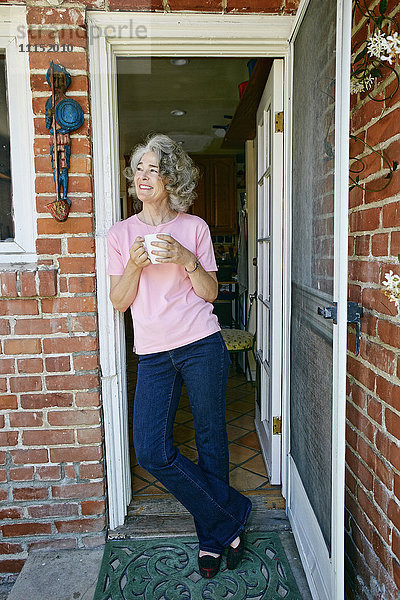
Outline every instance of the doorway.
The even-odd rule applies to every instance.
[[[255,292],[256,268],[248,256],[247,219],[255,220],[253,202],[249,211],[246,201],[246,180],[259,179],[253,167],[246,168],[245,141],[253,135],[256,111],[250,107],[258,105],[268,79],[267,95],[269,118],[278,107],[275,98],[271,107],[271,95],[273,88],[281,87],[276,97],[283,101],[283,60],[276,61],[251,57],[231,58],[202,58],[189,56],[184,58],[165,57],[117,58],[117,85],[118,107],[121,217],[125,219],[141,210],[141,203],[132,196],[123,171],[129,164],[131,149],[138,143],[142,143],[149,133],[165,133],[184,147],[200,170],[198,195],[189,211],[203,218],[209,224],[218,267],[219,293],[213,307],[222,328],[244,328],[248,314],[248,294]],[[230,459],[230,481],[235,488],[246,493],[264,493],[266,507],[284,509],[285,502],[280,492],[280,442],[275,452],[275,480],[271,482],[270,438],[265,439],[264,414],[271,414],[263,405],[269,400],[262,398],[263,416],[255,406],[255,389],[243,372],[248,356],[236,355],[230,371],[226,413]],[[137,464],[132,436],[133,401],[136,381],[137,357],[131,352],[134,342],[130,310],[124,314],[130,468],[133,496],[164,495],[166,491],[163,486]],[[192,416],[185,388],[175,422],[174,441],[181,453],[193,460],[197,459]],[[283,188],[282,173],[275,173],[274,186]],[[256,333],[256,311],[254,306],[251,332]],[[275,144],[273,152],[283,154],[282,142],[279,150]],[[249,289],[249,270],[253,287]],[[280,176],[280,186],[275,185]]]

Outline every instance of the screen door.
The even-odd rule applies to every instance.
[[[343,538],[343,518],[338,512],[344,510],[344,503],[339,491],[343,483],[344,459],[345,355],[346,321],[346,258],[341,246],[347,247],[347,223],[348,173],[342,169],[342,163],[347,160],[348,134],[348,110],[342,84],[349,62],[349,55],[343,58],[343,17],[351,4],[341,0],[309,0],[292,41],[293,78],[292,83],[292,202],[290,374],[290,493],[289,506],[303,553],[302,559],[314,598],[340,598],[343,591],[338,584],[338,567],[342,559],[339,554]],[[325,308],[331,309],[333,319],[325,318],[322,314]]]

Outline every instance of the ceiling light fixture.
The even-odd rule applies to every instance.
[[[187,64],[188,64],[189,60],[184,58],[176,58],[174,59],[170,59],[170,63],[175,66],[183,66]]]
[[[186,113],[186,111],[178,109],[175,109],[170,112],[170,113],[172,116],[176,116],[180,117],[185,115]]]

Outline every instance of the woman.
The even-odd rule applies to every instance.
[[[250,500],[229,486],[229,460],[225,416],[225,397],[230,360],[212,304],[218,294],[217,270],[209,228],[201,218],[185,213],[193,200],[198,171],[191,159],[176,142],[163,135],[156,135],[134,149],[126,176],[134,181],[134,191],[143,204],[140,212],[112,226],[108,233],[110,288],[110,298],[114,307],[123,312],[131,306],[136,352],[139,356],[137,385],[135,394],[133,431],[136,456],[140,465],[160,481],[193,515],[199,542],[199,570],[202,577],[211,578],[218,572],[223,551],[227,548],[227,567],[233,570],[239,563],[244,551],[243,533],[251,508]],[[173,425],[183,381],[187,389],[193,414],[198,460],[197,465],[181,454],[173,444]],[[152,246],[158,264],[152,263],[144,246],[144,235],[160,232]]]

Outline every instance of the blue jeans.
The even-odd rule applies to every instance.
[[[228,372],[231,361],[220,331],[209,336],[176,349],[139,356],[138,375],[134,405],[134,417],[133,426],[135,450],[138,463],[160,481],[183,505],[193,515],[201,550],[220,553],[244,530],[252,505],[249,499],[229,486],[229,458],[225,416],[225,403]],[[187,389],[193,415],[198,459],[197,464],[185,457],[173,443],[173,425],[184,381]]]

